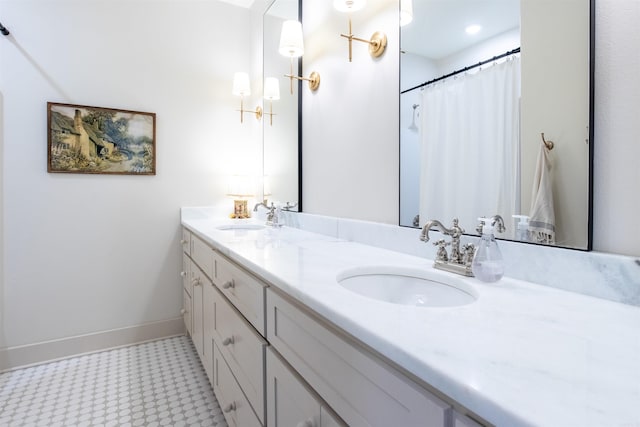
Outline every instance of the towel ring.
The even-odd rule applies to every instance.
[[[548,150],[552,150],[554,147],[554,142],[549,140],[549,141],[546,140],[544,134],[545,133],[541,133],[542,141]]]

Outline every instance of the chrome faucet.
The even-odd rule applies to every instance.
[[[276,227],[280,227],[284,224],[279,223],[279,212],[281,208],[277,207],[272,201],[270,206],[267,205],[267,200],[256,204],[254,207],[253,212],[257,212],[259,207],[262,206],[268,210],[266,222],[266,225]]]
[[[471,269],[471,265],[475,248],[473,244],[467,244],[460,248],[460,239],[465,230],[459,226],[458,219],[454,217],[452,228],[446,228],[439,220],[430,220],[426,222],[422,229],[420,236],[420,240],[424,242],[429,242],[429,230],[437,230],[447,236],[451,236],[451,241],[447,242],[443,239],[437,241],[433,244],[439,247],[437,253],[434,263],[434,267],[440,269],[468,276],[473,276]],[[451,253],[447,255],[446,246],[451,246]]]
[[[490,223],[497,233],[502,233],[506,231],[506,227],[505,227],[503,218],[499,215],[497,214],[490,218]],[[481,221],[477,227],[476,226],[476,230],[481,236],[483,232],[483,224]]]

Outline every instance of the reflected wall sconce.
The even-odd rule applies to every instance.
[[[269,100],[269,112],[265,112],[264,115],[269,115],[270,119],[270,124],[272,127],[274,114],[273,111],[272,104],[274,100],[279,100],[280,98],[279,82],[277,78],[273,77],[266,77],[264,85],[264,98]]]
[[[304,81],[308,81],[309,88],[313,91],[317,90],[320,84],[320,75],[315,70],[310,74],[309,78],[294,75],[293,68],[293,59],[300,57],[304,54],[304,49],[302,27],[301,22],[294,20],[288,20],[283,23],[280,40],[279,49],[280,54],[290,58],[290,74],[284,75],[290,79],[290,93],[293,94],[293,79]]]
[[[413,19],[413,0],[400,0],[400,27],[404,26],[410,23]]]
[[[364,39],[354,36],[352,32],[352,22],[350,14],[349,17],[349,34],[339,34],[349,40],[349,62],[352,62],[352,43],[354,40],[366,43],[369,45],[369,52],[372,57],[379,57],[384,53],[387,43],[387,37],[383,32],[377,31],[373,34],[369,40]],[[335,9],[341,12],[351,13],[363,8],[366,2],[365,0],[334,0],[333,5]]]
[[[254,196],[254,188],[252,177],[245,175],[234,175],[229,177],[227,196],[233,197],[234,201],[234,212],[228,216],[231,218],[241,219],[246,218],[250,218],[251,214],[247,207],[247,199]]]
[[[243,119],[244,113],[252,113],[256,115],[256,119],[260,120],[263,114],[261,106],[257,106],[255,111],[249,110],[244,110],[243,104],[244,97],[250,95],[250,85],[248,73],[244,72],[236,72],[234,75],[232,94],[241,97],[241,104],[239,112],[240,112],[240,122],[243,123]]]

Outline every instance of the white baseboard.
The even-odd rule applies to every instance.
[[[179,317],[171,319],[122,328],[65,338],[38,343],[0,349],[0,373],[7,371],[61,359],[77,355],[96,352],[177,335],[181,335],[185,333],[183,318]]]

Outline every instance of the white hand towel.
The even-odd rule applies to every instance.
[[[533,242],[547,244],[555,244],[555,219],[551,173],[552,165],[549,156],[549,149],[543,144],[541,144],[538,156],[532,191],[532,203],[530,213],[530,229]]]

